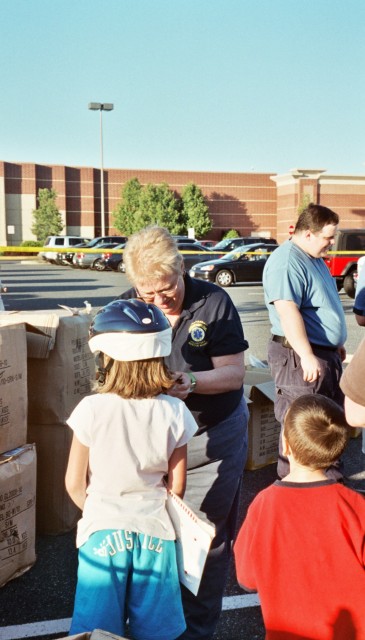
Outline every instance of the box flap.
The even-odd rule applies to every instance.
[[[249,403],[252,399],[255,388],[271,401],[274,402],[275,398],[275,384],[273,380],[269,369],[259,368],[251,368],[247,369],[246,368],[244,390],[244,394]]]
[[[59,314],[56,312],[6,312],[0,314],[0,326],[4,326],[23,323],[26,325],[27,337],[27,356],[30,358],[39,358],[43,359],[48,357],[49,353],[54,347],[57,329],[59,325]]]

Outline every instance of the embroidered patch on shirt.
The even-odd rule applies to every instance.
[[[196,347],[202,347],[207,345],[206,337],[206,333],[208,328],[206,323],[198,320],[192,323],[189,328],[189,338],[188,345]]]

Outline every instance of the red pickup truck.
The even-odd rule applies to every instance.
[[[325,260],[331,274],[336,280],[338,291],[343,287],[349,297],[355,298],[355,287],[354,276],[357,271],[357,262],[360,257],[365,254],[365,228],[359,228],[357,229],[339,229],[336,235],[335,243]]]

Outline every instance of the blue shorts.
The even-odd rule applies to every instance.
[[[122,636],[127,618],[132,636],[137,640],[175,640],[186,628],[182,605],[176,561],[175,541],[165,540],[126,530],[103,530],[94,533],[79,550],[78,579],[70,635],[100,629]]]

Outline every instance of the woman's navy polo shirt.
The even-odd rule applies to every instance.
[[[173,371],[192,372],[205,371],[213,369],[211,358],[239,353],[245,351],[248,347],[248,343],[244,338],[241,322],[237,311],[229,295],[219,287],[211,283],[192,278],[185,273],[185,293],[182,310],[179,319],[173,328],[172,347],[172,353],[165,360],[168,367]],[[216,425],[227,418],[237,407],[243,395],[243,386],[239,389],[213,395],[192,393],[185,401],[187,406],[193,414],[199,426],[200,432]],[[136,290],[132,288],[122,294],[120,298],[127,299],[136,296]]]

